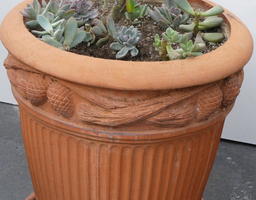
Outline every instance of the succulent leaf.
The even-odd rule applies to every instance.
[[[137,48],[133,48],[130,52],[131,56],[134,57],[138,55],[139,54],[139,50]]]
[[[115,39],[117,36],[117,31],[115,23],[112,17],[108,17],[107,20],[106,24],[108,32],[111,37]]]
[[[131,48],[124,46],[121,50],[117,52],[116,57],[118,59],[124,58],[128,53],[131,49]]]
[[[196,24],[192,22],[191,24],[181,25],[180,24],[179,29],[185,31],[190,32],[194,30],[196,25]]]
[[[82,30],[78,30],[73,41],[72,42],[70,46],[72,48],[76,47],[77,45],[83,42],[86,36],[86,32]]]
[[[118,42],[113,42],[112,44],[111,42],[110,48],[116,51],[118,51],[122,49],[123,47],[123,45]]]
[[[48,44],[57,48],[58,48],[62,49],[63,47],[63,45],[59,42],[55,40],[55,39],[48,35],[46,35],[42,37],[42,41],[46,42]]]
[[[38,15],[37,17],[37,21],[42,28],[49,33],[52,33],[53,31],[53,27],[50,22],[46,17],[42,15]]]
[[[65,39],[63,44],[66,49],[69,49],[70,48],[73,41],[74,40],[77,33],[78,25],[77,21],[74,18],[70,18],[67,22],[65,26],[64,37]]]
[[[205,30],[220,26],[224,20],[223,19],[223,18],[215,16],[210,16],[212,17],[207,17],[204,21],[199,23],[199,30]]]
[[[170,45],[166,47],[167,51],[167,54],[170,60],[174,60],[179,59],[182,57],[180,52],[176,50],[173,49],[171,45]]]
[[[195,52],[204,50],[206,47],[206,45],[202,37],[202,34],[203,33],[199,32],[196,37],[195,39],[193,51]]]
[[[209,42],[215,42],[213,43],[220,42],[225,38],[225,37],[223,33],[204,33],[203,35],[203,39]]]
[[[214,7],[204,12],[200,13],[200,15],[206,17],[218,15],[223,13],[224,11],[224,9],[220,6],[214,6]]]
[[[190,14],[194,16],[195,15],[195,11],[194,10],[187,0],[174,0],[174,1],[179,8]]]

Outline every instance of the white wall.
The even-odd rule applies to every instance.
[[[225,127],[223,133],[223,138],[249,143],[256,144],[256,82],[256,55],[255,50],[252,58],[245,68],[245,79],[241,91],[240,95],[237,100],[235,106],[233,110],[226,120]],[[251,32],[255,39],[256,34],[256,23],[255,19],[256,13],[256,0],[213,0],[217,3],[228,9],[234,13],[247,25]],[[255,40],[254,41],[254,46],[256,46]],[[244,42],[242,41],[236,41],[239,42]]]
[[[237,100],[236,105],[226,121],[225,128],[223,132],[223,138],[239,141],[243,142],[256,144],[256,127],[255,129],[256,117],[256,54],[254,53],[253,57],[246,67],[245,70],[245,79],[240,96]],[[216,2],[232,11],[246,23],[254,37],[256,36],[256,24],[255,20],[256,12],[256,0],[214,0]],[[1,64],[6,56],[6,52],[0,44],[0,101],[12,103],[16,103],[12,96],[10,88],[6,76],[5,71]],[[6,1],[2,0],[0,2],[0,21],[10,8],[14,6],[16,3],[22,0],[10,0]],[[243,42],[242,40],[237,42]]]
[[[5,59],[7,55],[7,51],[4,48],[1,42],[0,43],[0,102],[5,102],[13,104],[16,104],[16,102],[11,92],[10,85],[6,75],[6,72],[3,66],[4,59]],[[0,0],[0,23],[1,23],[4,17],[12,7],[13,7],[18,3],[22,1],[20,0]]]

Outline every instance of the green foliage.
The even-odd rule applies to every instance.
[[[76,11],[75,12],[74,16],[78,22],[78,25],[81,26],[85,24],[90,22],[92,20],[96,18],[99,14],[97,9],[93,8],[93,4],[92,1],[88,0],[64,0],[63,5],[67,6],[72,9]]]
[[[210,9],[206,11],[196,10],[191,6],[187,0],[174,0],[177,6],[185,12],[193,16],[193,20],[189,23],[187,24],[183,24],[179,26],[179,29],[183,31],[193,32],[196,35],[199,31],[203,31],[211,29],[218,27],[220,27],[223,21],[224,21],[222,17],[218,17],[218,15],[222,14],[224,12],[223,8],[219,6],[215,6]]]
[[[180,24],[184,23],[188,20],[189,16],[187,13],[182,13],[181,9],[177,8],[174,3],[173,0],[168,0],[160,7],[153,7],[153,9],[148,9],[148,12],[151,18],[155,21],[165,25],[170,26],[174,28],[177,28]]]
[[[26,24],[29,29],[37,29],[39,26],[38,20],[38,16],[43,16],[47,18],[51,24],[58,23],[63,19],[67,20],[68,19],[75,14],[75,10],[71,9],[69,6],[60,4],[58,1],[53,1],[51,0],[47,3],[43,0],[41,5],[38,0],[33,0],[32,4],[28,4],[26,8],[21,12],[22,14],[26,19]]]
[[[136,27],[135,29],[133,26],[127,27],[123,26],[118,30],[117,35],[116,39],[115,37],[115,42],[111,43],[110,48],[116,51],[118,51],[116,55],[116,58],[119,59],[124,58],[129,52],[132,58],[138,55],[139,51],[136,47],[136,46],[140,39],[141,35],[141,34]]]
[[[148,6],[146,5],[142,5],[138,4],[135,0],[126,0],[126,10],[125,15],[127,19],[132,21],[137,20],[144,17],[147,13]]]
[[[205,43],[202,38],[199,32],[194,42],[191,40],[192,36],[193,35],[189,33],[185,34],[181,34],[171,28],[169,28],[162,34],[162,38],[158,35],[155,36],[155,39],[153,44],[155,48],[159,53],[162,59],[166,60],[167,59],[173,60],[178,59],[183,59],[188,57],[201,55],[202,53],[201,51],[206,47]]]
[[[37,34],[42,34],[42,36],[41,40],[51,45],[64,50],[70,50],[70,49],[75,47],[79,44],[85,41],[92,39],[91,35],[83,30],[78,28],[78,23],[75,18],[71,18],[65,23],[60,23],[56,29],[53,29],[53,27],[50,28],[51,25],[44,16],[41,16],[39,22],[41,23],[45,23],[45,27],[44,31],[48,33],[43,33],[37,32]]]
[[[103,20],[98,20],[97,18],[94,22],[95,24],[92,29],[93,34],[100,38],[96,43],[97,46],[101,46],[108,42],[111,39],[116,39],[117,37],[117,30],[116,26],[112,17],[108,17],[106,21],[107,22],[103,22]]]

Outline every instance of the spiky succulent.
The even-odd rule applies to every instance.
[[[59,1],[54,1],[50,0],[47,4],[45,0],[42,1],[41,5],[38,0],[33,0],[32,4],[28,4],[26,8],[21,12],[24,17],[26,18],[26,22],[25,22],[28,28],[33,29],[34,29],[38,28],[39,24],[37,20],[37,18],[39,15],[47,17],[50,22],[53,23],[57,23],[61,20],[64,19],[68,19],[75,14],[75,10],[71,9],[68,5],[64,5],[58,2]]]
[[[79,26],[83,26],[84,24],[88,23],[94,19],[99,15],[98,10],[95,8],[93,8],[93,2],[89,0],[64,0],[63,3],[63,5],[68,6],[72,9],[75,10],[75,14],[74,16],[78,22]]]
[[[193,19],[189,23],[180,25],[179,28],[180,30],[185,31],[192,32],[196,35],[199,31],[203,31],[212,29],[218,27],[220,27],[223,21],[224,21],[223,18],[218,16],[224,12],[223,8],[219,6],[215,6],[210,9],[206,11],[203,11],[199,9],[195,9],[191,6],[187,0],[174,0],[178,7],[193,17]],[[224,39],[224,35],[221,33],[215,34],[217,33],[211,33],[204,36],[204,40],[211,41],[220,41]]]
[[[141,5],[134,0],[127,0],[126,3],[126,10],[125,15],[127,19],[132,21],[137,20],[144,17],[147,13],[148,5]]]
[[[83,30],[78,28],[78,24],[75,18],[70,18],[66,23],[62,23],[60,24],[55,28],[53,28],[49,21],[44,16],[40,16],[38,20],[40,24],[44,29],[45,32],[48,32],[46,33],[40,33],[40,32],[37,34],[42,34],[41,36],[41,40],[55,47],[65,50],[70,50],[70,49],[75,47],[79,44],[83,42],[87,42],[91,40],[92,39],[91,35]]]
[[[129,27],[121,26],[117,33],[116,40],[115,42],[111,43],[110,48],[116,51],[118,51],[116,55],[116,58],[119,59],[124,58],[130,51],[130,55],[133,57],[137,56],[139,52],[139,51],[136,47],[136,46],[140,39],[141,35],[137,28],[135,28],[132,26]]]
[[[189,15],[186,13],[182,13],[181,9],[177,8],[173,2],[173,0],[168,0],[160,7],[153,7],[153,9],[148,9],[148,12],[151,18],[155,21],[174,28],[178,27],[181,24],[186,23],[187,19],[188,21]]]
[[[191,40],[192,36],[191,32],[186,34],[181,34],[169,27],[166,31],[166,32],[162,34],[162,38],[158,35],[155,36],[155,40],[153,44],[158,52],[162,59],[168,59],[172,60],[185,58],[188,57],[201,55],[202,53],[201,51],[205,49],[206,45],[202,38],[200,32],[197,36],[194,42]]]

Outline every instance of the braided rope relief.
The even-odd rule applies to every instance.
[[[54,112],[65,118],[98,125],[114,127],[126,125],[137,122],[140,123],[145,123],[157,126],[169,126],[180,127],[185,126],[193,122],[199,122],[207,119],[216,112],[221,112],[227,107],[233,104],[240,90],[243,80],[243,71],[238,72],[230,76],[223,80],[206,85],[180,89],[160,91],[119,91],[82,86],[77,87],[76,84],[69,84],[64,81],[61,81],[35,71],[30,71],[23,67],[18,66],[12,59],[7,59],[5,65],[8,70],[8,75],[17,92],[25,99],[35,106],[40,106],[47,103],[50,104]]]

